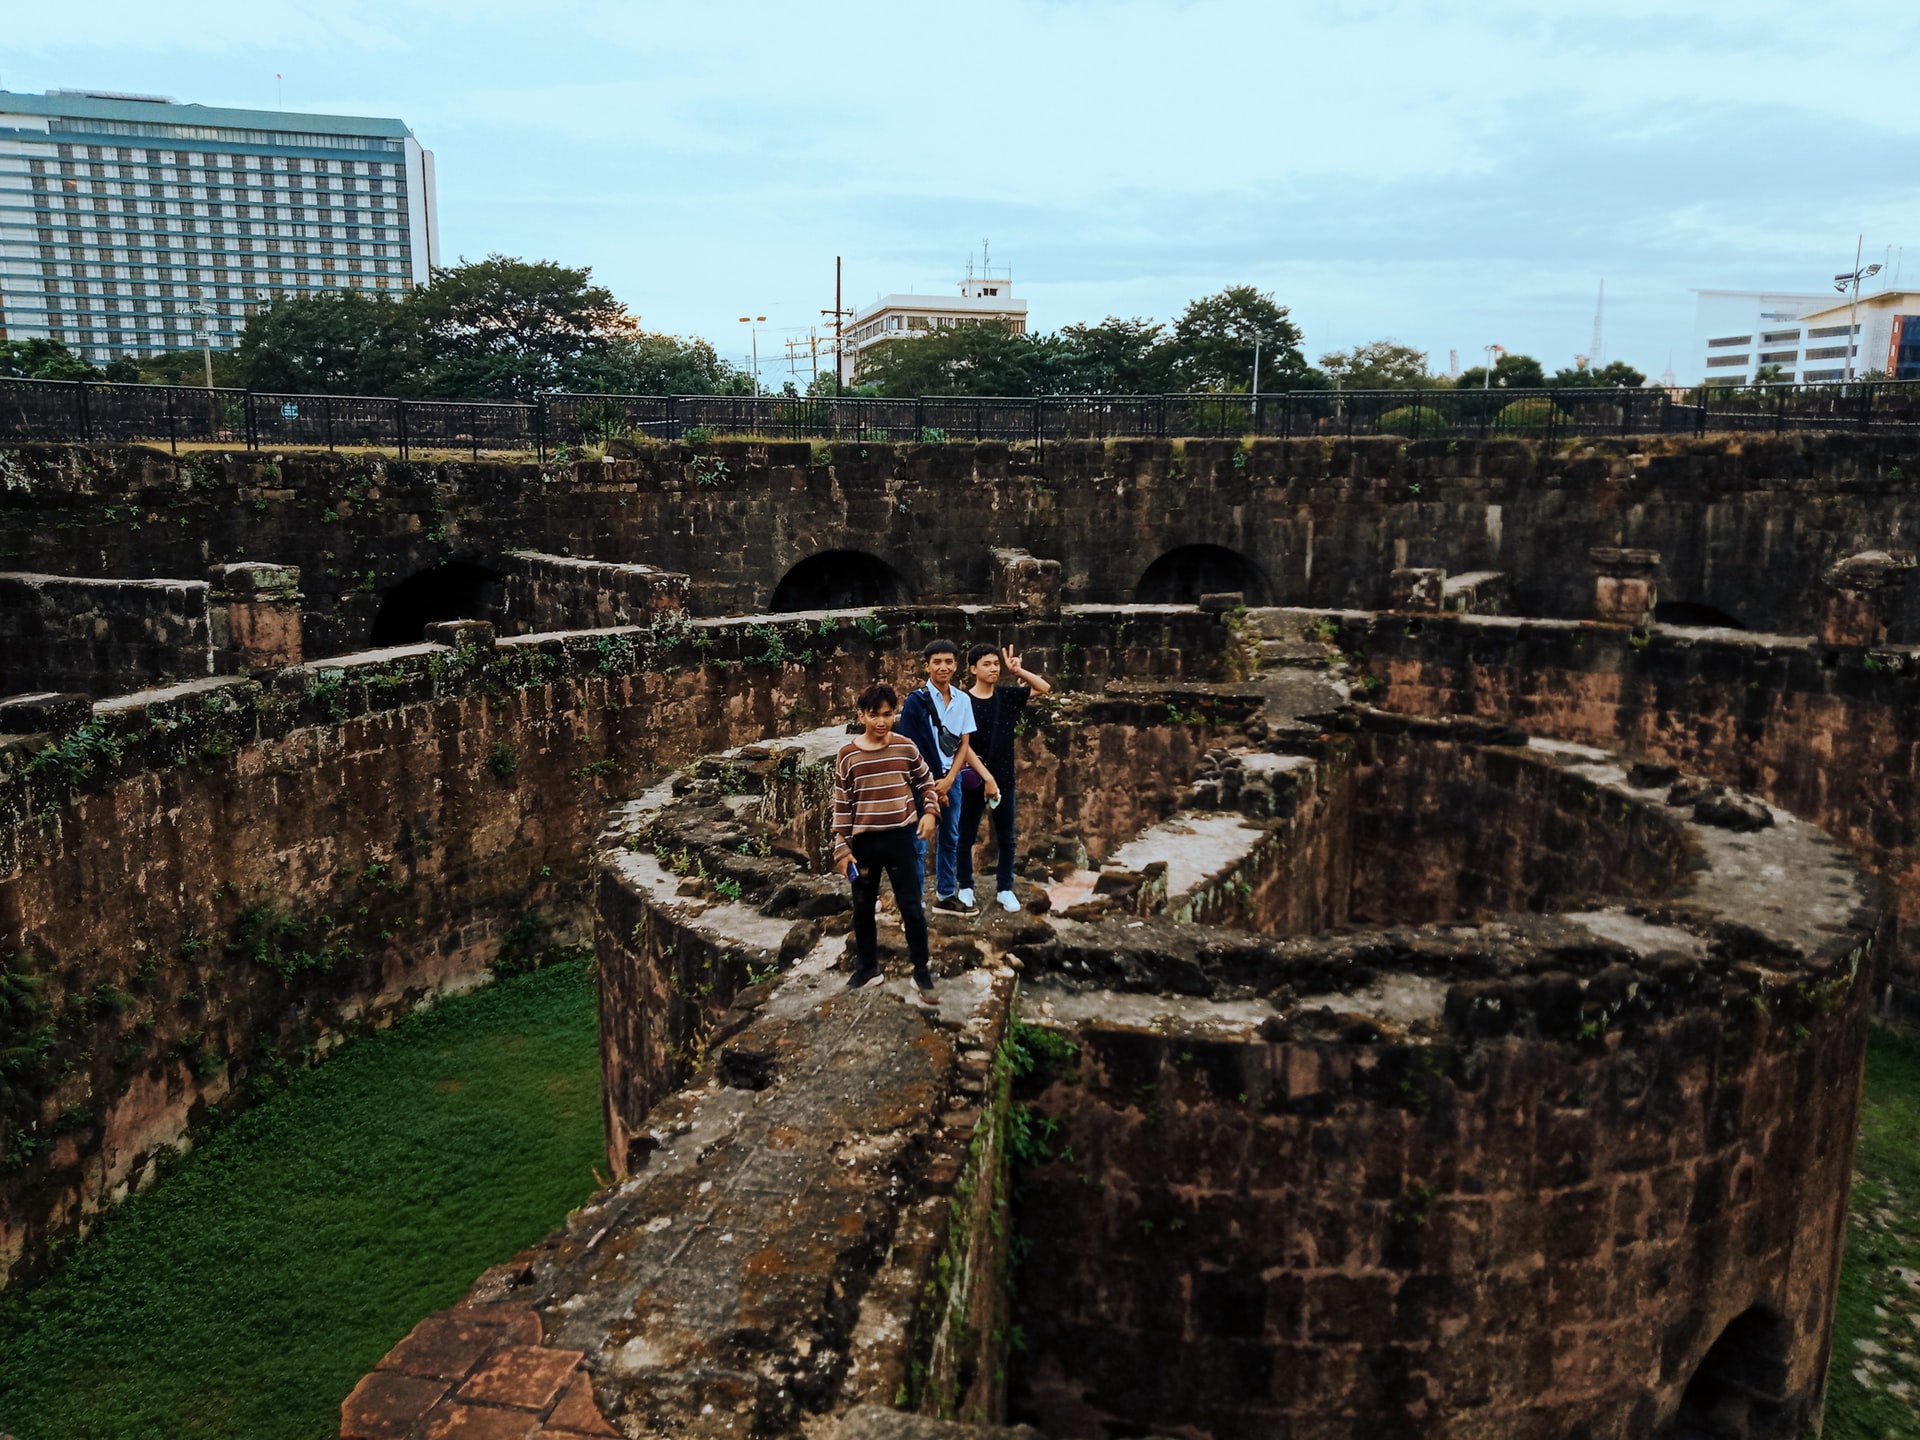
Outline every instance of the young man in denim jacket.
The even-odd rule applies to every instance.
[[[953,683],[959,668],[959,648],[951,640],[935,639],[922,650],[928,682],[909,694],[902,705],[896,730],[917,745],[936,780],[935,788],[940,810],[936,840],[935,872],[936,910],[972,915],[973,907],[959,898],[957,874],[962,797],[954,790],[962,773],[973,761],[970,738],[976,727],[971,702],[965,689]],[[997,795],[999,785],[989,777],[986,782]]]

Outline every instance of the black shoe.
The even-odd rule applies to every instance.
[[[882,972],[877,967],[867,970],[856,970],[849,978],[846,989],[855,990],[866,988],[880,983],[883,978]]]
[[[932,978],[929,973],[923,971],[915,974],[914,982],[919,1003],[928,1008],[937,1008],[939,1001],[935,991]]]
[[[934,910],[971,917],[977,913],[975,909],[964,902],[956,895],[938,897],[933,906]]]

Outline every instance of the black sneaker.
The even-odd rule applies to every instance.
[[[869,970],[856,970],[849,978],[846,989],[851,990],[856,990],[869,987],[880,983],[883,979],[882,973],[877,967]]]
[[[928,1008],[937,1008],[939,1002],[930,974],[922,972],[914,975],[914,982],[919,1003]]]
[[[960,899],[958,895],[950,895],[937,898],[933,906],[934,910],[971,917],[977,913],[975,909]]]

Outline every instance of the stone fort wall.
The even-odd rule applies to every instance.
[[[0,568],[141,579],[201,577],[210,563],[261,560],[300,567],[308,656],[348,652],[368,644],[383,604],[403,581],[451,561],[504,574],[508,551],[521,550],[691,574],[697,614],[763,611],[792,568],[825,552],[858,552],[885,564],[906,600],[988,595],[996,546],[1059,561],[1067,601],[1133,601],[1156,561],[1183,546],[1218,546],[1244,557],[1250,601],[1366,609],[1387,603],[1396,567],[1504,574],[1516,613],[1575,619],[1589,613],[1593,596],[1583,558],[1594,545],[1658,551],[1662,599],[1712,607],[1752,630],[1809,634],[1820,620],[1826,569],[1862,549],[1901,549],[1920,524],[1920,457],[1909,440],[1838,434],[1605,443],[1551,455],[1524,441],[1073,442],[1047,446],[746,443],[656,447],[636,460],[558,465],[397,462],[377,455],[210,453],[175,460],[151,449],[30,448],[11,453],[0,501]],[[1920,586],[1904,586],[1889,602],[1893,639],[1920,638]]]

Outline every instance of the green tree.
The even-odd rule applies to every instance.
[[[0,341],[0,378],[19,378],[57,380],[87,380],[100,378],[100,372],[81,358],[74,355],[60,341],[41,339]]]
[[[340,290],[277,300],[248,318],[237,347],[235,369],[242,385],[269,391],[375,395],[416,395],[429,385],[430,377],[417,318],[408,302],[358,290]]]
[[[203,387],[205,383],[206,361],[202,351],[196,348],[169,351],[147,357],[138,362],[142,383]],[[215,386],[223,387],[243,387],[248,383],[242,374],[238,351],[234,349],[214,349],[211,356]]]
[[[1556,388],[1639,388],[1645,385],[1646,376],[1623,361],[1613,361],[1599,367],[1565,367],[1555,372],[1547,383]]]
[[[638,324],[605,287],[591,283],[591,271],[543,261],[532,262],[496,255],[444,269],[406,302],[418,324],[430,372],[429,393],[448,397],[529,398],[543,391],[595,388],[616,341],[638,339]]]
[[[1443,382],[1428,372],[1428,354],[1387,338],[1354,347],[1348,351],[1329,352],[1320,356],[1320,369],[1343,390],[1391,390],[1431,388]]]
[[[652,333],[611,338],[601,352],[584,354],[571,371],[575,383],[583,390],[633,394],[752,394],[751,376],[723,361],[708,340]]]
[[[1098,325],[1069,325],[1040,342],[1046,389],[1052,393],[1111,395],[1151,394],[1169,390],[1173,383],[1171,371],[1174,354],[1162,324],[1140,318],[1126,319],[1110,316]]]
[[[1038,367],[1035,342],[1000,322],[932,329],[919,338],[905,337],[866,347],[860,354],[859,383],[876,387],[884,396],[961,395],[1024,396],[1038,393]]]
[[[1541,388],[1546,384],[1542,365],[1534,357],[1519,354],[1502,356],[1492,369],[1491,389]],[[1461,390],[1487,388],[1487,372],[1484,366],[1466,369],[1455,384]]]
[[[1190,302],[1173,328],[1170,373],[1176,382],[1194,389],[1244,392],[1251,388],[1256,339],[1260,347],[1260,386],[1263,391],[1316,387],[1300,348],[1301,333],[1289,318],[1288,309],[1251,285],[1238,285]]]

